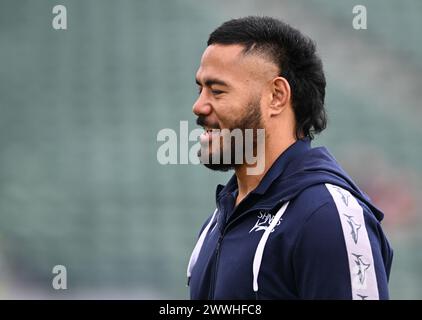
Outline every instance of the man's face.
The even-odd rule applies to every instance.
[[[262,93],[269,80],[277,73],[277,69],[274,65],[256,54],[244,55],[242,51],[244,47],[240,45],[222,45],[216,44],[208,46],[202,57],[196,76],[199,92],[199,96],[193,107],[193,111],[198,117],[197,123],[204,127],[204,132],[201,136],[201,159],[209,159],[207,167],[216,170],[227,170],[235,167],[235,150],[234,139],[226,139],[223,135],[228,135],[235,129],[241,129],[243,133],[245,129],[256,129],[265,127],[265,122],[262,118]],[[230,163],[223,164],[223,156],[224,152],[230,152],[231,158]],[[211,159],[219,159],[218,164]],[[254,139],[256,144],[256,137],[254,133]]]

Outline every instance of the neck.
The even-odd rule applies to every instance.
[[[252,169],[254,165],[243,164],[243,165],[236,167],[235,172],[237,178],[238,188],[238,195],[236,201],[236,206],[252,191],[257,187],[267,172],[271,167],[277,158],[291,145],[297,140],[294,136],[284,140],[280,139],[274,143],[267,136],[266,138],[265,149],[262,155],[258,155],[258,157],[263,157],[265,160],[259,159],[265,163],[263,172],[257,175],[251,175],[248,169]]]

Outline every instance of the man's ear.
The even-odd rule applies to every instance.
[[[291,100],[291,90],[290,86],[288,82],[285,78],[281,77],[275,77],[271,82],[271,97],[270,108],[269,113],[270,111],[270,116],[275,116],[279,114],[290,104]]]

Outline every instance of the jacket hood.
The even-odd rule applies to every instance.
[[[374,214],[378,221],[382,220],[384,216],[382,212],[372,204],[370,198],[362,191],[358,187],[350,177],[341,167],[336,160],[325,147],[319,147],[315,148],[310,148],[305,152],[294,159],[290,161],[283,173],[276,179],[272,183],[270,188],[274,190],[275,194],[282,202],[289,201],[296,197],[305,189],[315,185],[329,183],[340,187],[347,190],[356,198],[363,202]]]

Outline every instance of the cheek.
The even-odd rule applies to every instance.
[[[229,128],[241,118],[245,111],[245,104],[242,104],[238,99],[232,98],[234,99],[227,100],[218,104],[214,109],[219,122],[220,128]]]

